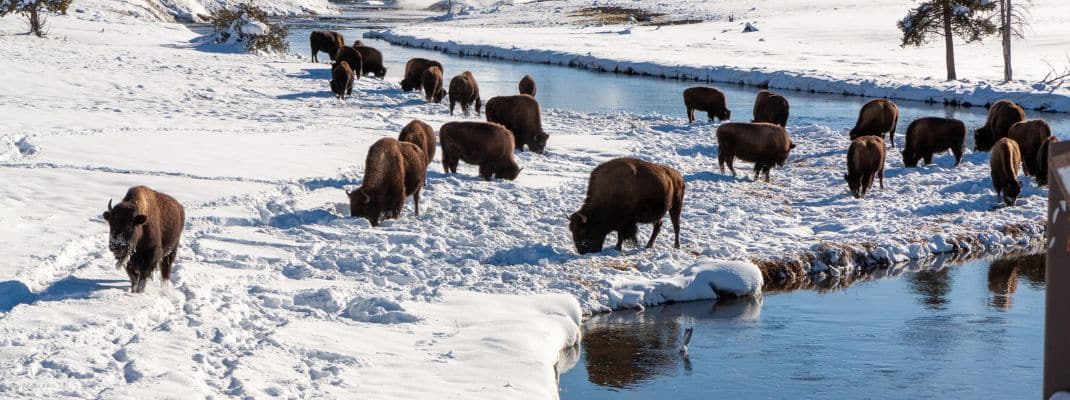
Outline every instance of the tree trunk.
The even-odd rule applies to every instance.
[[[30,28],[30,32],[39,37],[43,37],[42,25],[41,16],[39,11],[36,5],[29,8],[28,17]]]
[[[1002,42],[1004,65],[1004,83],[1009,82],[1013,79],[1011,49],[1012,25],[1012,8],[1013,10],[1012,0],[1000,0],[1001,9],[1002,35]]]
[[[952,6],[950,0],[943,0],[943,20],[945,44],[946,55],[947,81],[952,81],[957,80],[955,64],[952,24]]]

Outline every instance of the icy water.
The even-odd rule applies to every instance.
[[[1041,385],[1044,301],[1044,268],[1042,255],[943,267],[931,266],[920,272],[908,272],[897,277],[859,283],[835,292],[799,291],[764,295],[764,300],[736,299],[718,303],[706,302],[682,303],[635,312],[627,311],[595,316],[585,322],[579,362],[560,376],[561,399],[645,399],[658,397],[676,399],[741,398],[940,398],[980,398],[1013,399],[1039,398]],[[687,359],[677,352],[684,328],[695,327]]]
[[[754,97],[759,88],[730,84],[687,81],[599,72],[554,65],[524,63],[475,57],[462,57],[435,51],[395,46],[381,40],[361,38],[369,30],[382,29],[399,23],[417,21],[426,17],[429,13],[365,9],[343,2],[343,16],[285,20],[290,29],[289,43],[291,52],[306,58],[310,57],[308,36],[312,30],[325,29],[341,32],[349,45],[357,38],[383,52],[388,73],[386,80],[401,81],[405,62],[414,56],[442,61],[446,81],[465,70],[471,70],[478,81],[484,102],[492,96],[517,94],[517,83],[523,75],[529,74],[537,81],[539,102],[543,107],[589,112],[626,112],[646,115],[657,114],[686,117],[682,96],[683,89],[698,85],[714,86],[725,92],[735,121],[749,121]],[[820,124],[847,131],[854,123],[859,109],[869,98],[790,91],[782,91],[792,104],[789,125],[802,124]],[[899,101],[901,115],[896,142],[902,142],[907,125],[914,119],[925,116],[938,116],[962,119],[971,130],[983,125],[987,111],[982,107],[949,107],[910,101]],[[1030,112],[1031,117],[1044,118],[1050,122],[1057,135],[1070,140],[1070,114]],[[329,58],[321,52],[319,58],[326,69]],[[697,113],[696,118],[705,118],[705,113]],[[326,80],[323,90],[330,91]]]

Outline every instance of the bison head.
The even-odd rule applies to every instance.
[[[380,211],[374,201],[373,197],[362,189],[346,192],[350,203],[351,216],[356,217],[362,217],[368,220],[372,227],[377,227],[379,224]]]
[[[1019,196],[1021,188],[1021,181],[1013,180],[1004,184],[1002,192],[1002,199],[1006,206],[1013,206],[1016,202],[1018,196]]]
[[[975,151],[989,151],[995,144],[996,140],[993,136],[992,129],[986,125],[976,130],[974,136],[975,147],[974,148]]]
[[[544,152],[546,144],[548,140],[549,135],[544,132],[538,132],[535,136],[532,142],[529,146],[530,150],[536,153],[541,154]]]
[[[917,167],[918,163],[922,156],[917,152],[909,148],[903,150],[901,153],[903,157],[904,166],[914,168],[912,167]]]
[[[731,118],[731,112],[730,110],[726,108],[722,108],[722,109],[718,111],[715,115],[719,121],[723,121],[730,120]]]
[[[117,206],[113,208],[109,199],[108,207],[102,216],[109,224],[109,240],[108,247],[117,260],[123,260],[129,257],[140,238],[142,229],[141,228],[147,220],[146,216],[139,213],[135,204],[130,202],[122,202]]]
[[[439,88],[434,94],[432,99],[434,103],[440,103],[447,94],[446,90],[442,88]]]
[[[387,69],[385,67],[381,67],[376,71],[371,71],[376,77],[381,79],[384,78],[387,73]]]
[[[862,180],[860,177],[856,177],[852,178],[849,174],[845,174],[844,178],[848,185],[850,191],[854,198],[862,198]]]
[[[574,244],[578,253],[583,254],[601,252],[607,232],[601,230],[596,228],[589,222],[587,217],[579,212],[575,212],[569,216],[569,229],[572,235]]]
[[[519,174],[522,169],[514,162],[510,162],[506,163],[503,163],[494,169],[494,175],[495,177],[507,180],[515,180]]]

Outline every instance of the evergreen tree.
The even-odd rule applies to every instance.
[[[903,33],[901,47],[926,45],[934,36],[942,36],[945,42],[947,77],[948,81],[956,80],[953,37],[958,36],[968,43],[981,40],[984,36],[994,34],[997,28],[988,16],[997,4],[990,0],[932,0],[922,2],[917,8],[910,10],[906,16],[896,24]]]
[[[45,26],[48,12],[59,12],[65,14],[72,0],[0,0],[0,17],[13,13],[17,13],[23,15],[27,20],[30,28],[30,32],[41,38],[45,33]]]

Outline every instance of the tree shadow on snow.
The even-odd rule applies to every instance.
[[[320,209],[304,210],[291,213],[277,215],[272,217],[268,224],[276,228],[289,229],[303,225],[316,224],[324,224],[339,219],[340,217],[326,210]]]
[[[32,304],[42,301],[61,301],[69,299],[80,299],[89,298],[94,292],[112,289],[121,289],[125,290],[129,288],[129,281],[121,279],[87,279],[69,276],[52,284],[41,293],[32,293],[25,284],[19,281],[8,281],[0,282],[0,312],[7,312],[20,304]]]

